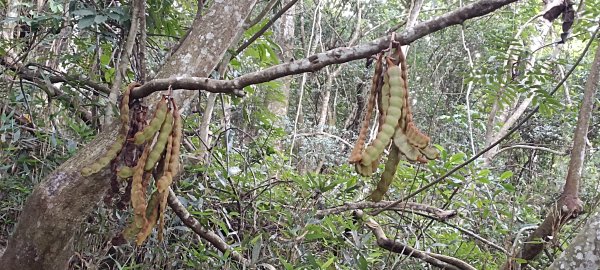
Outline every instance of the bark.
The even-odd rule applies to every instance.
[[[600,76],[600,46],[598,46],[589,76],[586,82],[584,95],[580,109],[574,136],[573,148],[571,153],[571,157],[563,191],[557,202],[549,209],[548,214],[543,222],[532,234],[525,243],[518,257],[528,261],[533,259],[543,250],[545,242],[555,238],[564,224],[569,220],[577,216],[583,209],[583,203],[579,197],[579,187],[582,176],[583,164],[585,156],[586,140],[590,120]],[[504,269],[514,269],[515,267],[510,260],[505,265]]]
[[[588,221],[586,225],[581,230],[569,246],[552,264],[547,270],[569,269],[573,270],[600,269],[600,212],[596,212]]]
[[[81,168],[97,159],[114,140],[118,131],[117,124],[99,134],[96,139],[83,148],[46,178],[34,190],[25,204],[18,223],[4,254],[0,259],[0,264],[4,270],[19,269],[65,269],[73,252],[73,243],[84,239],[75,239],[75,233],[81,225],[85,217],[89,215],[108,189],[111,172],[107,169],[89,177],[82,177],[79,172]],[[160,78],[185,75],[206,76],[216,65],[227,48],[240,29],[256,0],[243,0],[232,3],[215,2],[206,15],[194,21],[192,32],[159,73]],[[178,91],[176,97],[182,108],[189,107],[190,99],[198,91]]]
[[[295,24],[295,8],[293,5],[289,10],[285,12],[279,20],[275,24],[274,32],[275,34],[275,40],[282,50],[280,54],[278,55],[281,62],[289,62],[293,61],[294,55],[293,48],[294,50]],[[266,95],[265,100],[268,110],[279,117],[283,118],[287,115],[292,77],[285,77],[280,79],[282,85],[280,89],[281,95],[279,98],[273,98],[273,95]]]

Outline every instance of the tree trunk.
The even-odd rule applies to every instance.
[[[294,58],[294,54],[295,22],[295,7],[293,6],[282,15],[280,19],[276,21],[274,26],[275,40],[282,50],[278,55],[281,62],[291,62]],[[288,109],[291,84],[293,77],[290,76],[279,79],[282,84],[280,89],[281,93],[280,99],[274,99],[272,95],[266,95],[265,100],[268,110],[279,117],[284,118],[287,114]],[[289,4],[289,0],[284,2]]]
[[[552,264],[547,270],[570,269],[600,269],[600,248],[600,221],[600,212],[596,212],[592,217],[590,217],[586,225],[582,228],[578,235],[574,238],[569,246]]]
[[[107,168],[89,177],[83,177],[80,173],[81,168],[97,159],[115,139],[118,132],[117,124],[98,135],[96,139],[87,145],[41,182],[34,190],[26,202],[15,230],[9,241],[6,251],[0,259],[0,264],[4,270],[21,269],[65,269],[73,252],[73,242],[84,240],[75,238],[74,232],[79,229],[85,217],[89,215],[108,189],[111,171]],[[212,71],[242,27],[256,0],[241,0],[226,2],[215,2],[207,13],[193,22],[191,33],[158,73],[158,77],[165,78],[176,76],[205,76]],[[176,91],[176,99],[182,108],[188,108],[198,91]]]
[[[563,191],[558,201],[551,206],[545,219],[541,225],[532,233],[526,241],[518,257],[527,261],[534,259],[543,249],[545,242],[549,241],[557,235],[564,224],[569,220],[577,216],[583,209],[583,203],[579,197],[579,189],[585,155],[586,141],[590,120],[600,77],[600,46],[598,46],[589,76],[585,86],[585,90],[579,114],[574,136],[573,148],[571,153],[571,157]],[[503,269],[515,269],[510,259],[505,265]]]

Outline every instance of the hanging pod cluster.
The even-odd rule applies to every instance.
[[[147,143],[143,153],[135,167],[131,169],[124,167],[119,170],[119,176],[129,176],[128,171],[132,172],[131,204],[134,212],[133,222],[125,229],[125,237],[134,238],[138,245],[142,244],[150,234],[153,228],[158,225],[158,237],[162,241],[164,226],[164,214],[166,207],[169,189],[174,177],[179,171],[179,158],[181,141],[183,130],[182,120],[173,99],[163,98],[157,106],[154,116],[148,126],[134,135],[133,141],[137,144]],[[153,171],[156,171],[153,191],[148,200],[146,192],[148,183]]]
[[[399,46],[392,56],[384,56],[383,53],[379,54],[373,78],[365,116],[354,148],[350,155],[349,162],[355,165],[357,172],[364,176],[369,176],[374,173],[385,150],[390,146],[389,155],[381,179],[370,197],[374,201],[381,201],[383,196],[387,191],[393,180],[399,163],[401,159],[415,162],[427,162],[427,160],[433,160],[439,157],[438,150],[430,145],[430,138],[418,129],[413,122],[408,95],[407,70],[405,58]],[[366,140],[376,100],[378,104],[379,120],[378,131],[375,138],[369,145],[365,147]]]
[[[133,167],[121,166],[116,170],[117,176],[122,179],[131,181],[131,189],[130,194],[133,211],[133,219],[129,226],[125,229],[124,234],[127,238],[134,239],[138,245],[142,244],[149,235],[154,227],[158,224],[159,240],[163,239],[164,216],[170,187],[174,177],[179,173],[179,159],[183,130],[182,118],[173,99],[165,95],[158,102],[153,116],[149,123],[141,130],[129,136],[130,125],[129,110],[130,94],[133,88],[141,85],[133,82],[124,92],[120,106],[120,112],[121,128],[116,141],[110,146],[102,157],[92,164],[83,168],[80,174],[87,176],[97,173],[117,158],[125,144],[130,143],[143,146],[143,151]],[[147,199],[147,192],[150,180],[153,175],[155,176],[154,187],[149,199]]]

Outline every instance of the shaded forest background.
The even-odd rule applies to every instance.
[[[584,227],[598,209],[599,196],[598,147],[600,140],[597,103],[598,43],[597,33],[600,4],[596,1],[552,1],[480,1],[502,7],[457,24],[426,34],[404,47],[409,67],[409,89],[415,123],[429,136],[441,153],[440,159],[423,164],[401,163],[384,203],[370,203],[367,198],[377,182],[384,165],[374,177],[360,177],[347,160],[360,128],[373,73],[370,57],[325,66],[305,73],[281,74],[264,83],[243,85],[244,95],[229,90],[215,91],[177,90],[184,114],[183,167],[173,186],[178,202],[196,222],[195,228],[168,209],[165,241],[159,242],[154,232],[142,247],[121,240],[119,234],[131,219],[126,184],[113,181],[114,173],[103,174],[106,192],[97,206],[75,225],[68,262],[69,269],[239,269],[257,266],[266,269],[429,269],[432,265],[452,269],[517,269],[521,263],[538,270],[551,266],[579,232],[593,232],[595,226]],[[165,78],[183,63],[171,64],[180,52],[185,52],[200,32],[219,48],[205,47],[213,55],[197,60],[207,62],[206,68],[186,75],[230,80],[277,65],[293,65],[320,53],[344,47],[360,46],[398,32],[411,39],[411,28],[450,13],[480,2],[304,0],[228,1],[29,1],[1,0],[2,32],[0,47],[0,257],[9,262],[10,242],[27,200],[65,162],[83,151],[96,156],[92,139],[113,127],[119,91],[131,82]],[[227,6],[250,6],[242,23],[224,28],[209,19],[212,14],[228,14]],[[529,238],[563,204],[568,205],[563,222],[542,238]],[[522,254],[526,241],[542,247],[531,259]],[[381,228],[397,249],[386,247],[374,228]],[[583,107],[590,109],[588,122],[581,121]],[[389,203],[409,196],[408,200],[387,209]],[[221,247],[206,239],[214,236],[222,240]],[[491,148],[471,162],[465,162],[487,147]],[[573,188],[564,184],[579,174]],[[144,98],[150,104],[156,100],[156,93]],[[38,220],[40,230],[48,220]]]

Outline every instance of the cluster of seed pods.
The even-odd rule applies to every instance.
[[[389,153],[385,168],[377,187],[369,197],[374,201],[381,201],[393,180],[400,160],[405,159],[409,161],[425,162],[439,158],[439,151],[430,145],[430,138],[419,130],[413,123],[408,94],[407,72],[405,59],[399,46],[394,55],[384,57],[383,53],[379,55],[375,70],[365,115],[357,141],[349,159],[350,163],[354,164],[358,173],[364,176],[370,176],[376,171],[384,151],[389,147]],[[379,125],[376,138],[365,148],[366,138],[370,124],[372,112],[378,100],[379,116]],[[383,59],[387,59],[384,66]]]
[[[97,173],[107,166],[112,162],[117,162],[119,154],[126,143],[133,143],[137,145],[142,145],[144,150],[133,167],[121,166],[116,171],[118,177],[126,180],[131,179],[131,203],[134,215],[133,220],[124,232],[125,236],[132,239],[140,246],[151,233],[153,228],[158,224],[159,239],[162,240],[164,227],[164,216],[169,192],[169,188],[179,171],[179,158],[183,129],[182,118],[173,99],[164,95],[157,104],[152,118],[144,128],[128,138],[130,122],[129,111],[130,94],[132,89],[140,85],[136,83],[130,85],[124,93],[120,107],[121,129],[116,141],[108,149],[100,159],[80,171],[83,176],[87,176]],[[155,189],[147,200],[148,182],[153,175],[157,177],[154,182]]]

